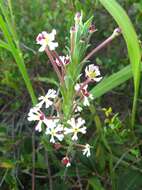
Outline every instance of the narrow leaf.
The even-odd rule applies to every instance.
[[[128,51],[129,58],[132,66],[132,70],[134,78],[134,90],[135,88],[134,96],[132,114],[132,126],[134,126],[136,112],[137,100],[139,90],[140,78],[140,58],[141,60],[140,48],[137,35],[131,22],[128,16],[122,7],[118,4],[116,0],[100,0],[101,3],[107,10],[112,16],[115,20],[121,29],[122,31],[122,33],[126,42]]]

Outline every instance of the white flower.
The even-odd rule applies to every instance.
[[[91,64],[85,68],[86,77],[87,77],[92,80],[98,82],[103,78],[98,76],[100,76],[100,72],[99,67],[94,65],[95,64]]]
[[[46,49],[47,45],[52,52],[53,49],[54,51],[57,46],[58,48],[58,44],[57,42],[53,42],[55,39],[56,31],[54,28],[51,33],[46,33],[48,32],[44,31],[37,36],[36,40],[37,44],[40,44],[41,46],[39,49],[40,52],[44,51]]]
[[[37,105],[40,109],[45,102],[45,107],[47,108],[53,104],[53,101],[49,100],[52,99],[56,98],[57,95],[55,90],[51,89],[50,88],[45,96],[38,97],[40,98],[37,99],[41,100]]]
[[[75,88],[76,91],[79,91],[81,87],[82,86],[78,83],[77,83],[74,88]]]
[[[59,57],[61,61],[64,66],[70,63],[70,58],[67,54],[66,58],[65,56],[59,56]],[[57,60],[57,57],[55,61],[58,66],[62,66],[58,59]]]
[[[93,100],[93,95],[89,93],[87,89],[88,87],[88,85],[83,86],[83,87],[82,89],[83,82],[82,84],[78,84],[78,82],[75,86],[75,90],[78,91],[80,91],[83,97],[83,105],[85,106],[89,106],[90,104],[90,102],[88,101]]]
[[[66,122],[70,125],[71,125],[72,128],[69,128],[65,127],[64,130],[64,134],[66,134],[73,133],[72,140],[75,141],[79,138],[78,137],[77,134],[80,133],[85,134],[86,132],[86,127],[82,125],[86,124],[85,123],[85,120],[81,119],[83,118],[78,118],[75,122],[75,118],[72,118]],[[84,127],[81,127],[82,126]]]
[[[90,96],[84,96],[83,103],[84,106],[90,106],[90,102],[89,101],[94,99],[93,95],[91,94],[88,95]]]
[[[90,150],[90,145],[88,144],[86,144],[84,149],[81,151],[83,151],[83,155],[86,155],[88,157],[91,155]]]
[[[45,134],[47,135],[51,135],[50,143],[51,141],[51,143],[55,143],[55,139],[53,138],[56,138],[60,141],[62,141],[64,137],[63,132],[63,127],[60,123],[59,125],[58,122],[60,120],[55,119],[57,120],[46,120],[46,124],[47,126]]]
[[[77,106],[75,110],[75,112],[80,112],[84,109],[80,106]]]
[[[26,118],[30,121],[38,121],[38,123],[35,128],[35,130],[41,132],[42,130],[41,126],[43,122],[44,124],[46,119],[45,117],[43,113],[42,113],[38,107],[33,107],[35,108],[31,108],[28,114],[28,118]]]
[[[81,112],[83,109],[81,106],[77,105],[77,102],[75,100],[73,103],[73,108],[76,113],[79,112]]]

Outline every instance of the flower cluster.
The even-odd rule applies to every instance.
[[[48,116],[47,116],[43,113],[42,109],[47,108],[45,109],[50,109],[51,105],[53,109],[53,107],[55,104],[55,102],[54,102],[57,97],[57,94],[55,90],[51,89],[49,89],[46,95],[38,98],[40,100],[35,107],[31,108],[28,114],[28,120],[31,121],[36,121],[35,130],[39,132],[44,131],[46,135],[50,136],[50,142],[56,144],[60,141],[63,141],[64,138],[69,135],[70,136],[71,134],[71,138],[73,142],[75,142],[79,139],[78,138],[79,133],[84,134],[86,133],[85,120],[84,120],[80,117],[76,119],[72,117],[69,121],[68,119],[65,126],[64,126],[61,119],[59,119],[58,115]],[[83,154],[83,155],[90,156],[90,146],[88,146],[84,145]],[[67,162],[67,156],[62,160],[65,162]],[[69,163],[65,165],[70,167],[70,163]],[[41,126],[43,125],[44,127]],[[45,103],[45,107],[44,105]]]
[[[91,146],[87,143],[86,145],[78,144],[79,136],[86,134],[87,130],[87,125],[84,119],[81,117],[80,112],[83,111],[83,106],[90,106],[90,101],[94,100],[93,99],[93,95],[88,91],[89,84],[93,82],[99,82],[102,78],[100,72],[99,67],[93,64],[87,65],[84,71],[84,74],[80,73],[85,60],[83,56],[85,51],[89,44],[85,44],[92,33],[94,33],[96,30],[95,26],[91,23],[91,20],[85,24],[83,24],[82,19],[82,13],[76,13],[74,20],[76,21],[70,32],[70,50],[66,56],[59,56],[55,49],[58,47],[58,42],[55,42],[56,31],[54,28],[50,34],[44,31],[37,36],[36,41],[41,47],[39,48],[39,52],[45,51],[50,60],[54,70],[58,77],[60,82],[59,87],[60,92],[58,96],[57,93],[54,89],[49,89],[45,96],[40,96],[38,99],[39,101],[35,107],[31,108],[28,114],[28,120],[31,121],[37,122],[35,126],[35,130],[39,132],[43,132],[49,138],[49,142],[53,144],[55,149],[58,150],[61,148],[66,148],[65,144],[74,148],[77,147],[81,148],[82,154],[88,157],[91,155]],[[62,160],[62,162],[66,167],[70,166],[72,161],[70,153],[68,148],[66,153]],[[83,82],[79,81],[82,77]],[[67,105],[70,108],[66,109]],[[65,113],[67,109],[68,113]],[[58,106],[58,101],[60,103]],[[69,102],[68,104],[67,99]],[[72,83],[69,82],[72,81]]]

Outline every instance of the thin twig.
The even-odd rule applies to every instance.
[[[142,144],[141,140],[140,143],[139,143],[135,145],[129,149],[124,153],[122,155],[118,160],[113,168],[114,171],[118,166],[124,159],[125,156],[129,153],[132,148],[134,149],[135,148],[141,145]]]
[[[53,185],[51,173],[49,162],[48,152],[45,150],[45,158],[47,165],[48,176],[49,182],[49,190],[53,190]]]
[[[0,182],[0,187],[1,187],[3,183],[8,172],[8,170],[7,168]]]
[[[32,190],[35,190],[35,131],[33,131],[32,134]]]
[[[47,179],[49,177],[45,175],[35,175],[35,178],[42,179]],[[27,175],[32,176],[32,173],[25,171],[23,171],[21,172]]]
[[[26,50],[28,50],[32,52],[32,53],[36,55],[37,53],[35,50],[29,47],[23,43],[20,43],[20,47]]]
[[[79,175],[79,171],[77,165],[76,168],[76,173],[79,184],[80,190],[83,190],[83,185],[82,187],[81,179]]]

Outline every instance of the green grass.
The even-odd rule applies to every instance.
[[[31,98],[33,104],[36,104],[37,101],[34,90],[33,89],[32,84],[25,65],[23,55],[19,45],[19,40],[16,33],[14,25],[13,15],[10,0],[8,1],[9,3],[7,8],[5,4],[4,6],[4,1],[2,0],[0,0],[0,8],[1,12],[0,19],[0,29],[2,30],[3,34],[4,41],[2,40],[0,40],[0,47],[4,48],[10,51],[10,52],[15,60],[16,63],[23,78],[28,91]]]
[[[132,112],[132,116],[131,123],[132,127],[134,127],[135,121],[136,110],[137,104],[137,100],[139,91],[140,77],[140,58],[141,60],[140,48],[137,35],[133,26],[128,16],[122,7],[114,0],[100,0],[101,3],[107,10],[112,16],[115,20],[119,26],[121,28],[124,39],[125,39],[128,51],[129,58],[131,63],[132,71],[134,79],[134,95]],[[129,76],[129,71],[128,71],[124,69],[125,70],[123,70],[119,72],[111,78],[109,79],[112,79],[116,81],[114,84],[112,80],[112,84],[110,84],[110,85],[112,89],[115,84],[115,86],[121,84],[123,80],[124,81],[127,80],[127,76]],[[105,81],[101,84],[104,85]],[[107,84],[108,82],[109,78],[106,82]],[[115,80],[115,76],[116,78],[118,80]],[[101,85],[98,86],[101,88]],[[117,76],[120,75],[120,77]],[[124,78],[124,79],[121,78],[125,77]],[[127,74],[126,76],[124,75]]]

